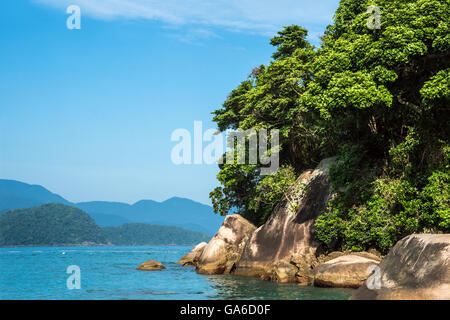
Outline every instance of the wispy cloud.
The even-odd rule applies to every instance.
[[[274,0],[270,1],[258,0],[33,0],[36,2],[58,8],[64,8],[71,4],[75,4],[81,7],[82,13],[98,19],[108,20],[113,19],[144,19],[160,21],[169,25],[183,26],[188,25],[194,28],[217,27],[233,31],[271,35],[275,33],[283,26],[291,24],[298,24],[313,29],[330,23],[333,14],[337,6],[338,0],[320,0],[316,1],[304,0]]]
[[[169,37],[174,38],[181,42],[192,44],[201,44],[201,41],[213,38],[221,38],[221,36],[210,30],[203,28],[187,28],[189,29],[182,30],[176,29],[172,32],[168,34]]]

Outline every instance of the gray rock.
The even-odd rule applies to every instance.
[[[406,237],[397,242],[367,280],[353,295],[350,299],[357,300],[370,300],[374,299],[383,300],[393,299],[406,300],[418,299],[425,300],[450,299],[450,234],[415,234]]]

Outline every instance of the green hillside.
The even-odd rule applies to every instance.
[[[166,245],[170,244],[185,245],[193,245],[203,241],[209,241],[210,237],[206,234],[201,232],[186,230],[178,227],[168,226],[152,225],[140,223],[132,223],[116,227],[107,227],[103,228],[108,241],[116,245]]]
[[[77,208],[61,204],[56,204],[52,203],[30,208],[12,210],[0,215],[0,245],[47,245],[70,244],[80,244],[84,242],[91,242],[99,244],[107,242],[101,229],[88,214]]]

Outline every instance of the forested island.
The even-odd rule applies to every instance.
[[[71,245],[190,245],[204,241],[208,241],[210,237],[205,233],[183,229],[178,227],[168,226],[152,225],[141,223],[127,224],[117,227],[99,227],[89,215],[76,207],[54,203],[39,206],[8,211],[0,215],[0,246],[48,246]]]

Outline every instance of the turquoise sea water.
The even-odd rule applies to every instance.
[[[196,274],[193,267],[183,267],[175,263],[192,247],[38,247],[16,248],[0,248],[0,299],[152,299],[301,299],[347,299],[353,292],[349,289],[332,289],[305,287],[295,284],[280,284],[247,277],[223,276],[208,276]],[[65,272],[70,265],[76,265],[80,268],[81,288],[69,290],[66,284],[67,279],[70,275]],[[168,268],[162,271],[139,271],[135,270],[140,263],[153,259],[158,260]]]

